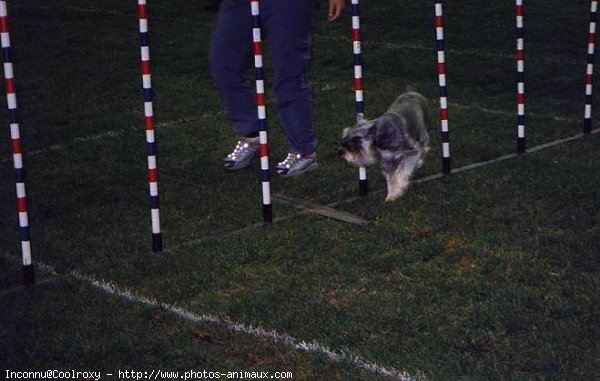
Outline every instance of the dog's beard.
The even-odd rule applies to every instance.
[[[376,161],[376,159],[371,148],[371,143],[367,141],[363,141],[360,149],[356,150],[344,150],[343,160],[344,159],[350,164],[359,167],[364,167],[373,165]]]
[[[364,167],[369,166],[374,164],[376,160],[371,153],[366,153],[362,152],[345,152],[343,158],[350,164],[359,167]]]

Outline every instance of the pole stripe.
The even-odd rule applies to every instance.
[[[450,147],[449,134],[448,111],[446,72],[444,29],[443,10],[442,0],[435,0],[435,20],[436,38],[437,58],[438,64],[437,66],[439,85],[440,113],[439,111],[442,143],[442,165],[443,173],[447,174],[451,173],[451,166]]]
[[[361,38],[360,17],[359,0],[351,0],[352,10],[352,31],[353,51],[354,73],[354,84],[356,107],[356,117],[357,123],[362,121],[364,118],[364,93],[363,80],[362,59]],[[366,167],[359,167],[359,194],[363,196],[368,194],[368,181]]]
[[[269,167],[269,152],[267,132],[266,109],[266,100],[265,93],[263,64],[260,7],[259,0],[250,0],[251,13],[252,17],[253,25],[252,33],[253,37],[252,41],[255,65],[256,95],[257,114],[260,131],[259,132],[259,150],[261,167],[260,176],[262,188],[262,199],[263,221],[266,223],[273,223],[270,183],[271,177]]]
[[[163,250],[163,246],[162,235],[160,225],[160,215],[159,211],[160,205],[158,187],[157,150],[155,139],[154,126],[153,95],[151,81],[151,67],[148,28],[148,12],[146,0],[138,0],[137,11],[138,15],[140,39],[140,49],[142,81],[142,90],[144,101],[144,110],[146,138],[146,144],[148,167],[149,197],[149,201],[151,213],[152,237],[152,251],[158,252]]]
[[[0,33],[9,33],[9,29],[7,16],[0,16]]]
[[[21,244],[23,273],[25,284],[34,284],[34,276],[31,252],[27,196],[25,182],[25,170],[23,162],[23,154],[18,117],[18,112],[16,92],[16,87],[14,79],[14,72],[11,58],[11,48],[6,1],[0,1],[0,36],[2,51],[7,107],[9,115],[10,139],[10,144],[13,162],[17,203],[17,208],[19,223],[19,232]]]
[[[598,3],[596,0],[592,0],[590,6],[590,14],[589,31],[587,41],[588,46],[587,51],[586,76],[585,77],[585,98],[584,121],[584,133],[589,134],[592,129],[592,113],[593,91],[593,80],[594,72],[595,50],[597,17],[597,7]]]
[[[524,42],[524,12],[523,0],[516,0],[515,7],[516,29],[516,36],[517,40],[516,45],[517,81],[517,153],[524,153],[526,149],[525,124],[525,65]]]

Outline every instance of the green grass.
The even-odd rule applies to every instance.
[[[0,317],[3,323],[0,329],[0,339],[3,343],[0,352],[2,369],[25,371],[54,369],[65,370],[72,369],[116,374],[120,370],[150,371],[160,369],[164,371],[208,371],[285,371],[300,375],[299,379],[346,379],[364,376],[342,365],[332,364],[319,356],[302,354],[267,340],[228,332],[210,325],[192,325],[164,311],[151,309],[109,297],[89,285],[76,282],[66,277],[48,277],[44,275],[37,277],[40,284],[35,288],[2,296],[3,308]],[[15,265],[2,259],[2,267],[16,271]],[[1,282],[18,283],[18,279],[8,279],[3,272]],[[16,332],[20,335],[18,340],[12,339]]]
[[[291,371],[298,380],[378,380],[347,362],[338,363],[267,340],[233,333],[215,325],[186,322],[162,310],[124,301],[68,276],[73,270],[188,310],[261,327],[357,355],[381,365],[438,380],[563,380],[596,378],[600,362],[600,229],[599,134],[539,152],[414,186],[405,197],[393,204],[384,203],[382,191],[364,199],[340,203],[335,207],[373,221],[368,227],[357,227],[306,213],[270,226],[229,234],[261,220],[259,166],[234,174],[223,171],[220,160],[235,139],[210,78],[206,58],[213,15],[201,12],[202,1],[151,2],[150,19],[160,177],[161,208],[166,254],[150,254],[150,226],[135,2],[107,0],[100,5],[61,0],[51,3],[25,0],[8,2],[23,142],[26,154],[34,262],[52,265],[59,275],[38,272],[39,286],[22,290],[16,259],[20,255],[10,161],[0,162],[0,250],[15,257],[15,262],[0,256],[0,369],[146,370],[156,368],[175,370],[204,369]],[[445,4],[452,163],[457,167],[511,153],[516,149],[514,5],[509,2],[458,1]],[[560,1],[526,3],[527,131],[530,147],[581,132],[588,3],[580,0],[567,7]],[[438,103],[432,1],[361,2],[366,106],[367,117],[377,117],[408,84]],[[355,198],[357,172],[335,157],[334,150],[342,129],[354,121],[350,21],[328,24],[322,7],[315,40],[312,76],[317,112],[320,169],[299,179],[272,179],[273,192],[326,204]],[[288,151],[273,101],[268,106],[272,163]],[[417,178],[440,172],[440,134],[431,130],[432,149]],[[296,208],[275,202],[275,217],[294,215]],[[385,188],[376,167],[369,172],[373,191]],[[9,144],[2,138],[0,147],[8,158]]]

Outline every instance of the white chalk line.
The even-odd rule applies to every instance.
[[[413,43],[398,43],[379,41],[361,41],[361,46],[368,46],[372,45],[377,47],[379,49],[382,47],[395,50],[414,50],[432,53],[436,51],[435,42],[433,39],[431,47]],[[514,54],[503,54],[487,52],[483,52],[478,50],[445,49],[446,53],[461,55],[471,55],[489,58],[514,59]],[[319,34],[315,36],[316,40],[320,40],[332,42],[341,42],[350,44],[354,41],[352,39],[344,36],[323,35]]]
[[[37,8],[41,10],[47,11],[51,11],[54,13],[61,9],[64,10],[68,10],[80,13],[94,14],[101,15],[110,15],[117,16],[130,17],[137,18],[137,11],[135,8],[130,11],[124,11],[106,9],[102,9],[86,8],[74,6],[47,7],[43,6],[38,6]],[[195,24],[205,27],[211,27],[214,23],[210,21],[199,20],[195,20]],[[154,12],[150,17],[154,19],[161,16],[161,12]],[[175,13],[170,13],[169,16],[171,19],[178,14]],[[28,6],[25,4],[21,4],[25,7]],[[199,14],[203,12],[199,9]],[[210,13],[206,11],[205,13]]]
[[[436,53],[435,41],[433,41],[431,46],[426,46],[416,43],[396,43],[392,42],[364,40],[360,42],[364,46],[370,46],[372,45],[378,49],[385,48],[393,50],[412,50]],[[506,59],[515,60],[515,56],[513,52],[509,53],[502,53],[490,51],[485,51],[473,49],[459,49],[447,48],[443,51],[448,54],[478,56],[483,58]],[[352,43],[352,39],[345,36],[336,36],[320,34],[316,34],[315,37],[318,40],[333,41],[342,42],[350,44]],[[576,61],[572,59],[566,59],[544,56],[540,57],[530,56],[529,55],[528,60],[556,63],[565,63],[565,61],[573,61],[569,63],[575,63]]]
[[[227,232],[216,234],[195,239],[184,242],[177,245],[173,245],[165,251],[169,253],[183,247],[187,247],[191,246],[216,239],[222,239],[228,237],[233,236],[257,229],[264,228],[268,227],[270,225],[263,222],[257,222],[238,229]],[[289,220],[299,215],[310,213],[306,210],[298,210],[282,216],[273,219],[272,224],[274,224]]]
[[[111,15],[128,16],[135,15],[135,10],[130,12],[113,10],[107,9],[99,9],[85,8],[73,6],[62,6],[58,8],[75,11],[82,13],[102,14]],[[44,7],[40,7],[40,9],[49,10],[56,13],[57,9],[56,8]]]
[[[113,138],[121,136],[126,132],[123,130],[110,130],[100,133],[87,135],[82,137],[76,137],[70,142],[62,144],[55,144],[51,145],[47,148],[34,150],[26,153],[27,158],[51,152],[65,150],[72,144],[78,143],[91,142],[108,138]],[[156,123],[156,129],[168,127],[184,123],[197,121],[208,117],[208,114],[204,114],[198,118],[181,118],[171,121]],[[5,163],[10,161],[13,159],[2,159],[0,163]],[[134,129],[140,129],[137,127],[131,127]],[[220,114],[218,113],[214,113],[215,116]]]
[[[132,16],[136,17],[136,9],[134,8],[129,12],[125,11],[121,11],[109,9],[100,9],[86,8],[74,6],[63,5],[56,7],[38,6],[37,9],[47,11],[51,11],[55,13],[59,10],[69,10],[81,13],[101,14],[108,15],[128,16]],[[24,6],[22,7],[27,7],[27,4],[16,4]]]
[[[273,201],[291,205],[297,209],[297,210],[276,218],[271,223],[275,224],[290,220],[298,216],[303,215],[311,214],[330,219],[359,226],[367,226],[371,222],[358,216],[321,205],[311,201],[294,198],[278,193],[273,195]],[[184,242],[170,247],[165,252],[170,253],[184,247],[188,247],[205,242],[237,235],[253,230],[263,228],[268,228],[269,224],[262,222],[257,222],[238,229],[222,233],[202,237],[190,240]]]
[[[39,149],[31,151],[26,153],[27,157],[31,157],[50,152],[57,151],[61,151],[66,149],[68,145],[76,143],[89,142],[103,139],[108,138],[112,138],[120,136],[125,132],[121,130],[114,131],[114,130],[104,132],[75,138],[72,142],[65,144],[54,144],[45,149]],[[10,161],[13,159],[3,159],[0,163],[5,163]]]
[[[379,49],[383,46],[391,49],[404,50],[415,50],[431,52],[435,51],[435,45],[425,46],[413,43],[409,44],[405,44],[377,41],[368,41],[361,41],[362,46],[374,44]],[[445,49],[445,52],[450,54],[479,56],[485,58],[497,58],[514,60],[515,56],[512,52],[506,54],[494,52],[485,52],[480,50],[460,49],[451,49]],[[85,8],[73,6],[63,6],[62,9],[85,13],[114,15],[125,16],[130,16],[135,13],[124,11],[101,9]],[[352,39],[345,37],[335,37],[328,34],[320,34],[316,33],[315,38],[326,40],[332,40],[343,41],[351,43]],[[565,63],[565,59],[545,56],[539,57],[528,57],[528,60],[539,60],[547,62],[560,63]],[[206,27],[211,27],[214,22],[210,22],[197,21],[196,24]],[[48,7],[39,7],[39,9],[56,11],[56,9]],[[570,59],[571,63],[576,63],[577,61]]]
[[[79,281],[88,284],[108,294],[129,302],[145,305],[147,307],[160,309],[189,322],[203,324],[211,324],[228,331],[271,341],[277,344],[283,345],[302,352],[321,355],[335,363],[348,363],[365,372],[400,381],[412,381],[425,380],[424,375],[413,376],[389,367],[385,367],[369,361],[360,356],[348,351],[333,350],[315,341],[308,342],[297,339],[287,334],[252,325],[236,322],[228,318],[221,318],[207,314],[198,314],[180,307],[140,295],[129,289],[121,287],[113,282],[108,282],[73,270],[65,274]],[[61,274],[52,266],[38,262],[34,265],[46,272],[56,275]],[[6,252],[0,252],[5,259],[14,262],[15,258]]]
[[[476,110],[485,113],[493,115],[506,116],[512,117],[517,115],[516,110],[512,112],[501,110],[493,109],[480,105],[467,105],[459,103],[449,102],[450,108],[454,108],[470,110]],[[528,111],[527,116],[538,118],[549,119],[560,122],[575,122],[581,120],[574,118],[570,117],[566,117],[554,115],[547,113],[539,114],[534,112]],[[433,103],[438,104],[435,100]]]
[[[123,289],[115,285],[80,273],[73,270],[69,275],[80,281],[91,284],[107,293],[129,301],[138,303],[155,308],[160,308],[188,321],[198,323],[211,323],[227,330],[273,341],[303,352],[323,355],[333,362],[339,363],[348,362],[369,373],[385,376],[387,378],[405,381],[416,380],[424,380],[424,375],[412,376],[405,372],[401,372],[392,368],[386,368],[368,361],[361,357],[350,352],[334,351],[314,341],[310,342],[301,341],[286,334],[279,333],[274,330],[268,331],[261,327],[238,323],[226,318],[222,319],[211,315],[197,314],[179,307],[138,295],[127,289]],[[512,153],[489,160],[471,164],[454,169],[451,173],[459,173],[522,156],[523,154]],[[533,153],[583,138],[588,134],[580,133],[570,137],[559,139],[526,149],[528,153]],[[414,180],[413,183],[423,183],[446,177],[443,173],[439,173]],[[326,205],[330,208],[340,204],[355,201],[363,197],[354,197]],[[37,266],[48,272],[57,273],[52,267],[38,262]],[[264,225],[260,224],[253,224],[238,231],[243,232]],[[305,213],[295,213],[280,220],[286,220]],[[15,258],[2,251],[4,257],[12,260]],[[593,129],[590,134],[600,134],[600,129]],[[381,189],[370,193],[380,193],[385,190]],[[186,245],[192,245],[196,241],[189,241]]]
[[[109,9],[100,9],[84,8],[75,6],[63,5],[53,7],[43,6],[36,6],[37,10],[51,11],[55,13],[60,10],[70,10],[81,13],[101,14],[125,16],[126,15],[134,15],[135,17],[137,11],[134,7],[131,12],[113,10]],[[26,2],[20,3],[18,2],[10,5],[13,6],[27,8],[32,6],[25,3]]]

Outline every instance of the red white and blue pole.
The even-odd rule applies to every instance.
[[[442,4],[442,0],[435,0],[435,21],[437,45],[438,72],[439,86],[440,110],[440,119],[442,146],[442,168],[444,174],[451,174],[451,169],[450,144],[449,139],[448,107],[446,83],[446,68],[444,40],[443,6]]]
[[[269,152],[267,134],[266,109],[266,104],[263,63],[261,27],[260,8],[259,0],[250,0],[252,20],[253,20],[253,27],[252,31],[253,37],[253,47],[255,67],[256,85],[256,96],[257,112],[259,128],[260,155],[261,169],[262,199],[263,221],[270,224],[273,220],[270,185]]]
[[[359,0],[352,0],[352,33],[353,47],[354,69],[354,85],[356,105],[356,119],[358,123],[364,120],[364,103],[362,61],[361,38],[359,4]],[[359,167],[359,194],[364,196],[368,194],[368,181],[366,167]]]
[[[524,53],[524,25],[523,0],[516,0],[515,14],[516,16],[516,31],[517,41],[516,50],[517,72],[517,123],[518,127],[517,136],[517,153],[525,153],[526,149],[525,124],[525,71],[524,64],[525,60]]]
[[[597,13],[598,3],[596,0],[592,0],[590,7],[590,17],[588,39],[588,45],[585,84],[585,100],[584,123],[584,133],[588,134],[591,133],[592,127],[592,112],[593,90],[594,63],[595,57],[596,30],[597,20]]]
[[[13,67],[11,59],[11,47],[8,20],[6,1],[0,1],[0,34],[2,51],[5,85],[10,128],[11,146],[16,186],[17,204],[22,256],[22,261],[24,280],[26,284],[32,284],[35,282],[31,251],[26,190],[25,183],[25,172],[21,142],[18,116],[16,92]]]
[[[151,69],[148,30],[148,12],[146,4],[146,0],[138,0],[138,10],[140,41],[141,63],[144,103],[145,126],[148,168],[148,174],[152,229],[152,251],[158,252],[163,250],[163,243],[160,223],[158,181],[157,156],[157,149],[155,139],[154,117],[153,110],[153,97],[151,81]]]

